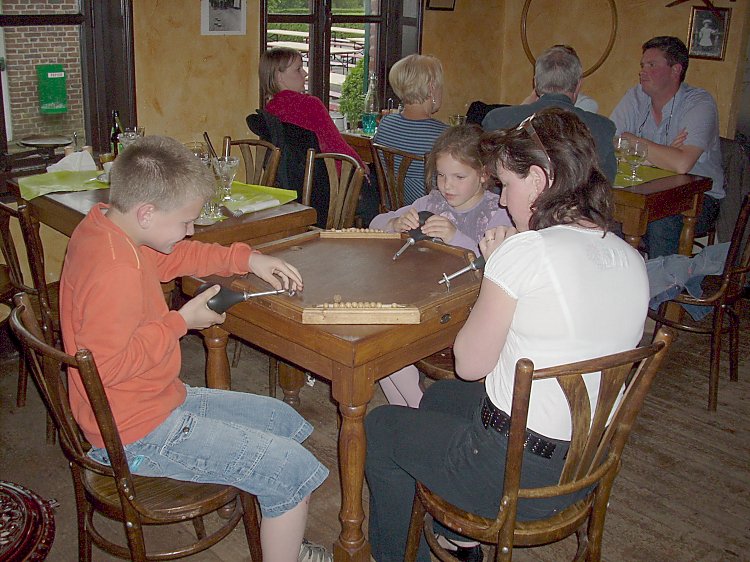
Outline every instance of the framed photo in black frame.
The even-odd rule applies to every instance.
[[[451,11],[455,9],[455,4],[456,0],[427,0],[426,4],[426,8],[430,10],[438,10]]]
[[[687,43],[690,58],[694,58],[714,60],[724,60],[729,31],[731,8],[716,8],[712,9],[700,7],[692,7]]]

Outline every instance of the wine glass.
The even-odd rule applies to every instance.
[[[239,157],[229,156],[227,157],[221,157],[213,159],[212,161],[215,173],[220,180],[221,198],[224,201],[231,200],[231,186],[237,171],[239,161]]]
[[[631,143],[626,155],[626,159],[631,167],[631,173],[629,180],[633,183],[643,181],[640,177],[637,176],[637,168],[646,160],[648,152],[647,145],[643,140],[637,140]]]
[[[216,178],[217,188],[211,198],[206,201],[202,208],[199,216],[195,223],[203,226],[212,224],[223,218],[220,212],[219,183]],[[206,144],[202,142],[189,142],[184,144],[193,154],[199,160],[210,169],[212,169],[210,156]]]
[[[614,149],[616,158],[618,163],[618,167],[626,161],[626,156],[628,151],[630,147],[630,141],[624,136],[619,135],[614,138]]]

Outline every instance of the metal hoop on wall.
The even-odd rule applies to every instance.
[[[615,0],[608,0],[612,14],[612,20],[609,41],[601,57],[588,69],[583,72],[583,77],[588,76],[598,69],[608,57],[612,49],[615,40],[617,27],[617,12]],[[529,61],[535,66],[536,60],[529,47],[527,35],[527,20],[529,8],[532,0],[525,0],[522,12],[521,25],[521,38],[524,51]]]

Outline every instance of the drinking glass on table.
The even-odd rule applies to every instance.
[[[223,201],[227,201],[231,199],[231,186],[237,171],[240,158],[233,156],[221,157],[213,159],[212,162],[216,176],[220,179],[221,198]]]
[[[213,196],[203,205],[200,216],[195,222],[200,225],[209,225],[223,218],[220,211],[220,206],[219,181],[216,177],[216,189]],[[184,144],[194,155],[194,156],[211,169],[211,165],[210,156],[206,144],[202,142],[190,142]]]
[[[626,154],[626,159],[631,168],[631,174],[629,179],[632,183],[644,180],[637,176],[637,170],[646,159],[648,154],[648,151],[646,142],[642,140],[636,140],[635,142],[631,142],[628,150]]]

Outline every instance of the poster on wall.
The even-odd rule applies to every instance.
[[[715,60],[724,60],[729,28],[731,10],[727,8],[716,8],[710,9],[706,8],[692,7],[692,10],[688,34],[688,48],[690,57]]]
[[[247,10],[247,4],[246,0],[201,0],[201,35],[246,35]]]

